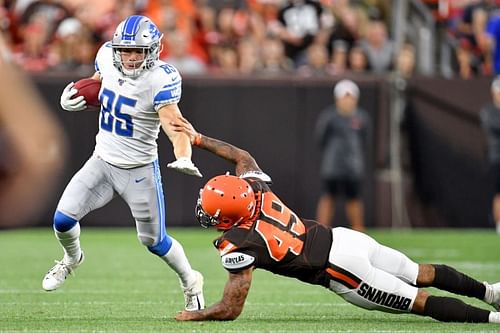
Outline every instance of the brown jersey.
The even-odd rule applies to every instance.
[[[267,184],[254,178],[245,179],[251,186],[256,194],[257,200],[256,212],[252,220],[234,226],[213,242],[220,253],[223,266],[231,272],[236,272],[252,266],[270,271],[277,274],[295,278],[308,283],[322,285],[328,288],[330,278],[325,271],[332,242],[332,234],[331,229],[310,220],[299,219],[295,213],[283,204],[279,198],[272,192]]]

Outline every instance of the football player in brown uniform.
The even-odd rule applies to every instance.
[[[187,120],[180,118],[172,123],[174,129],[188,134],[193,145],[211,152],[235,164],[236,176],[227,174],[214,177],[201,189],[196,208],[196,217],[203,227],[213,226],[224,233],[213,243],[220,253],[223,266],[230,272],[221,301],[203,310],[195,311],[183,311],[177,314],[176,320],[235,320],[242,311],[251,285],[253,269],[261,268],[277,274],[296,278],[304,282],[325,287],[336,293],[349,302],[365,309],[396,313],[410,313],[431,317],[440,321],[453,322],[500,323],[500,313],[471,306],[456,298],[431,295],[421,287],[433,287],[450,292],[479,299],[500,310],[500,283],[482,283],[446,265],[416,263],[400,252],[380,244],[366,234],[341,227],[331,229],[316,222],[300,218],[273,193],[269,187],[270,177],[263,172],[249,153],[225,142],[199,134]]]

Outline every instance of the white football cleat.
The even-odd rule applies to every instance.
[[[64,262],[64,258],[60,261],[55,260],[56,265],[52,267],[49,271],[45,276],[42,282],[42,286],[44,290],[48,291],[52,291],[58,289],[65,281],[68,275],[72,274],[72,273],[84,260],[84,254],[85,253],[81,252],[80,260],[75,264],[71,265]]]
[[[203,293],[203,276],[199,271],[194,271],[195,275],[196,275],[196,279],[195,283],[191,286],[183,289],[185,301],[185,311],[195,311],[199,310],[204,309],[205,303]]]

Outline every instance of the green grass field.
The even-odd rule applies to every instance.
[[[87,260],[76,272],[76,276],[70,277],[61,289],[48,293],[41,290],[41,279],[56,259],[60,259],[62,252],[50,228],[24,230],[0,231],[0,332],[305,332],[500,332],[500,325],[446,324],[427,318],[409,315],[395,315],[359,309],[343,301],[340,297],[321,287],[308,285],[263,271],[256,271],[252,287],[242,315],[234,322],[208,322],[178,323],[172,318],[183,306],[183,297],[175,274],[160,260],[143,248],[137,240],[134,229],[82,229],[82,243]],[[400,249],[416,261],[447,263],[481,280],[500,281],[500,238],[492,231],[465,230],[461,231],[372,231],[368,232],[382,243]],[[193,266],[205,275],[205,297],[208,305],[219,300],[227,274],[220,264],[218,254],[211,244],[217,232],[194,228],[190,229],[170,229],[170,233],[182,243]],[[481,301],[466,300],[476,305],[486,307]],[[431,293],[438,294],[437,290],[431,289]]]

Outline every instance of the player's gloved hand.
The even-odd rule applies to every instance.
[[[171,168],[189,175],[197,176],[198,177],[202,177],[202,175],[199,170],[188,157],[180,157],[175,161],[168,164],[167,165],[168,168]]]
[[[79,97],[72,98],[78,91],[74,86],[74,82],[70,82],[64,89],[61,95],[60,100],[60,104],[63,109],[67,111],[81,111],[87,108],[86,102],[83,96],[77,96]]]
[[[240,175],[240,178],[257,178],[266,183],[271,184],[272,182],[272,180],[270,176],[265,173],[261,171],[248,171]]]

